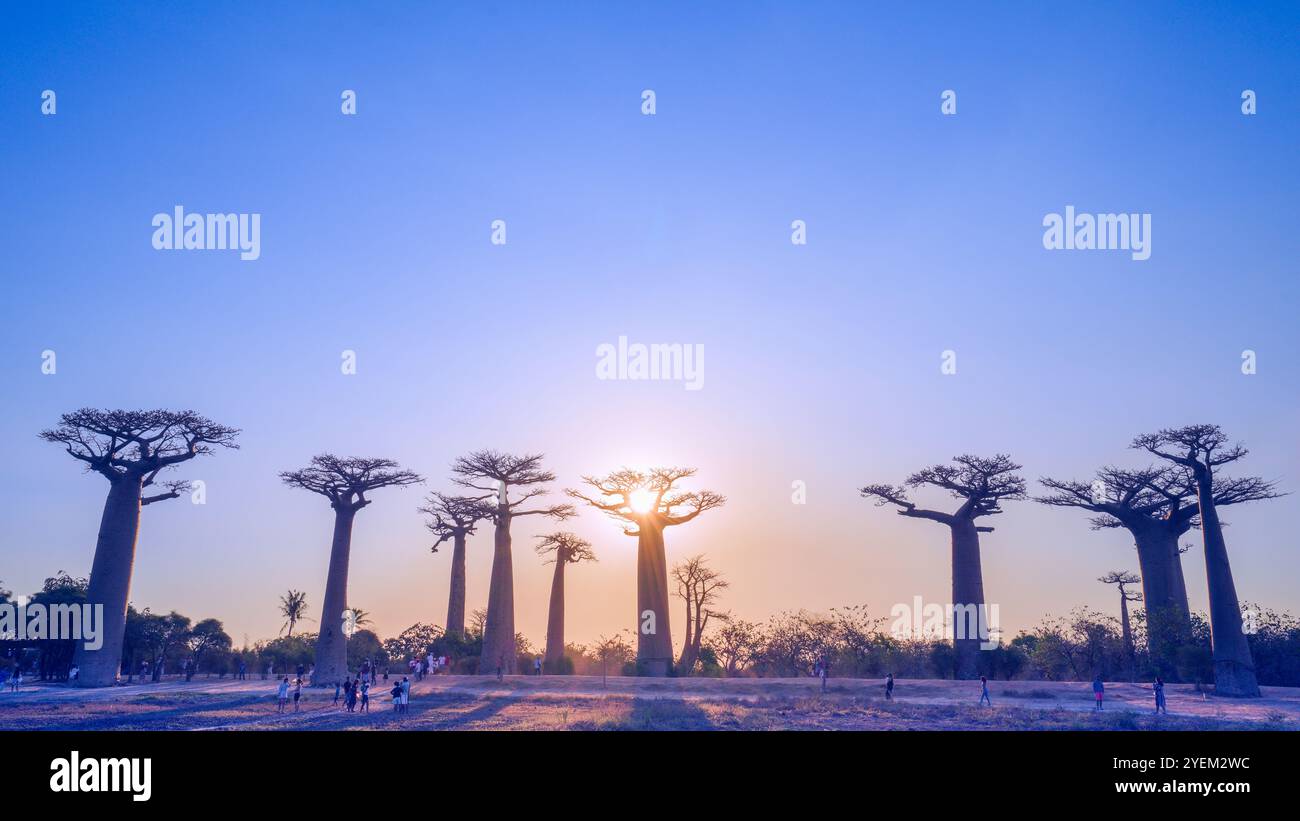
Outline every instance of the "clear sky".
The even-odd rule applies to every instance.
[[[244,430],[241,450],[190,463],[175,475],[207,482],[206,506],[176,500],[144,510],[132,591],[135,605],[223,619],[236,644],[278,632],[277,596],[301,588],[320,614],[332,519],[325,500],[281,485],[276,475],[322,452],[395,458],[444,490],[451,459],[476,448],[545,452],[561,488],[624,465],[690,464],[729,504],[667,534],[669,562],[703,551],[732,582],[722,605],[751,620],[784,610],[865,603],[882,616],[896,602],[949,600],[950,568],[946,530],[874,507],[855,491],[960,453],[1011,452],[1027,476],[1089,477],[1097,465],[1144,463],[1126,443],[1157,427],[1215,421],[1254,450],[1242,467],[1300,492],[1296,194],[1300,187],[1300,8],[1293,4],[973,4],[417,3],[377,12],[363,3],[263,10],[265,4],[8,7],[0,31],[0,272],[0,432],[11,453],[0,478],[0,582],[25,594],[58,570],[87,575],[107,483],[35,435],[75,407],[187,407]],[[1095,577],[1138,564],[1124,532],[1091,533],[1085,513],[1012,502],[983,541],[985,591],[1012,630],[1081,604],[1114,610],[1114,591]],[[422,489],[380,491],[356,523],[349,596],[385,636],[445,616],[450,553],[432,554],[417,508]],[[1297,496],[1227,510],[1229,552],[1242,598],[1300,611]],[[635,542],[592,510],[566,525],[594,542],[600,563],[570,570],[569,637],[582,642],[635,624]],[[261,259],[225,252],[153,250],[151,217],[180,205],[192,211],[261,213]],[[1151,213],[1153,254],[1044,250],[1042,218],[1070,204],[1081,211]],[[705,386],[595,379],[596,347],[618,339],[705,346]],[[515,527],[516,625],[540,644],[551,574],[530,549],[547,524],[529,517]],[[492,538],[486,529],[470,542],[469,607],[485,607]],[[1193,607],[1207,607],[1200,541],[1184,558]],[[958,374],[940,374],[941,351],[957,351]],[[341,351],[357,351],[358,374],[340,373]],[[1240,373],[1242,350],[1257,351],[1258,374]],[[794,219],[807,221],[807,246],[789,242]],[[340,113],[342,90],[357,91],[357,115]],[[1241,114],[1242,89],[1257,92],[1258,114]],[[957,91],[957,115],[940,114],[943,90]],[[507,245],[489,242],[494,219],[507,221]],[[57,114],[41,115],[42,90],[57,92]],[[657,114],[641,114],[642,90],[656,91]],[[793,481],[807,482],[807,504],[791,504]],[[57,374],[41,374],[45,349],[57,352]]]

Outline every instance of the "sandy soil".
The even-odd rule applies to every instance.
[[[898,680],[893,701],[885,701],[880,681],[833,680],[826,695],[812,679],[646,679],[611,677],[605,687],[599,677],[508,677],[499,683],[494,677],[439,676],[414,684],[409,713],[396,715],[381,690],[368,713],[347,713],[333,703],[333,689],[305,690],[299,712],[277,713],[274,680],[201,679],[88,690],[56,685],[27,685],[20,693],[0,692],[0,729],[45,730],[223,730],[407,729],[418,730],[560,730],[644,729],[649,730],[899,729],[1036,730],[1065,729],[1131,730],[1238,729],[1300,729],[1300,688],[1265,688],[1261,700],[1208,699],[1189,685],[1167,685],[1168,717],[1152,715],[1153,696],[1148,685],[1107,682],[1105,712],[1094,713],[1090,683],[990,682],[993,707],[978,707],[979,683],[932,680]]]

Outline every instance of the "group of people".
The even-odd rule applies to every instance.
[[[372,670],[367,669],[357,675],[355,679],[349,675],[341,682],[336,682],[333,702],[336,706],[342,697],[344,709],[348,712],[369,712],[370,698],[374,675]],[[292,697],[294,713],[299,711],[304,679],[300,676],[294,679],[291,685],[289,676],[284,676],[278,685],[278,712],[285,712],[288,702]],[[391,698],[394,712],[406,713],[409,707],[411,682],[410,678],[404,676],[400,681],[396,681],[389,691]],[[388,677],[385,670],[384,679]]]
[[[423,659],[414,658],[407,661],[411,677],[418,681],[422,680],[425,676],[435,674],[448,665],[448,659],[444,656],[435,656],[430,653]]]

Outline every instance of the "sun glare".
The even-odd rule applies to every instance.
[[[653,506],[655,501],[655,495],[649,490],[645,488],[638,488],[629,494],[629,505],[634,512],[643,514],[649,512]]]

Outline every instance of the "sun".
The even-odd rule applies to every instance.
[[[642,514],[650,512],[655,503],[655,494],[645,488],[639,488],[630,492],[628,500],[629,505],[634,512]]]

